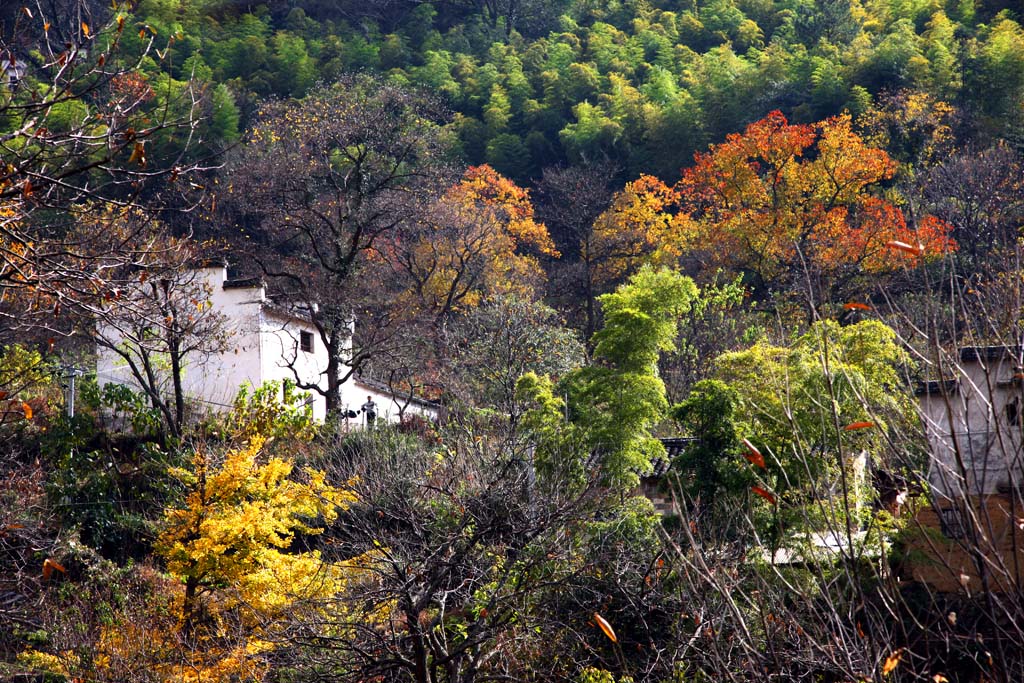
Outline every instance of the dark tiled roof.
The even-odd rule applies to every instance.
[[[649,471],[644,473],[640,473],[639,476],[644,479],[659,479],[666,475],[670,467],[671,463],[670,459],[662,458],[658,458],[651,463],[651,467]]]
[[[955,379],[947,380],[930,380],[918,382],[915,388],[915,394],[919,396],[937,394],[944,395],[956,393],[959,389],[959,381]]]
[[[675,458],[679,455],[688,447],[699,440],[694,437],[672,437],[659,439],[665,448],[669,459]]]
[[[649,471],[639,473],[640,477],[646,479],[659,479],[665,476],[670,468],[672,460],[681,455],[686,448],[698,440],[693,437],[671,437],[659,439],[666,450],[666,457],[654,460]]]
[[[648,470],[636,473],[643,479],[656,479],[665,476],[670,468],[672,460],[678,456],[691,444],[696,443],[698,439],[691,437],[672,437],[659,439],[666,450],[666,457],[655,459]],[[599,467],[602,459],[601,451],[595,451],[587,458],[586,465],[587,469],[594,469]]]
[[[960,360],[963,362],[970,362],[998,360],[1005,357],[1021,358],[1021,347],[1017,346],[993,345],[995,346],[973,346],[963,347],[960,352]]]
[[[254,288],[260,287],[264,284],[261,278],[257,277],[247,277],[245,278],[237,278],[226,280],[223,284],[223,289],[231,289]]]

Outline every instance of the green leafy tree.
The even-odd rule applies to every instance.
[[[745,351],[724,354],[716,360],[716,377],[735,391],[737,423],[743,431],[740,436],[749,439],[764,457],[764,463],[750,465],[761,479],[761,488],[777,501],[773,535],[795,521],[807,524],[807,504],[843,517],[852,514],[859,501],[852,469],[857,458],[885,467],[892,464],[887,457],[893,434],[911,432],[916,422],[915,405],[902,372],[910,363],[909,356],[897,341],[894,330],[873,319],[844,327],[833,321],[820,321],[786,347],[762,341]]]
[[[658,375],[657,364],[661,353],[674,349],[678,318],[688,310],[697,290],[691,279],[667,269],[657,270],[645,267],[614,292],[600,296],[605,322],[603,328],[594,335],[593,364],[568,374],[558,385],[557,392],[568,397],[569,425],[557,436],[566,444],[580,437],[585,445],[583,452],[563,453],[563,457],[585,458],[592,452],[600,456],[600,481],[613,488],[625,491],[637,483],[639,473],[648,469],[654,459],[665,456],[664,446],[650,433],[664,417],[668,408],[664,384]],[[544,382],[531,377],[519,388],[539,402],[541,413],[533,416],[549,431],[557,398]]]
[[[737,433],[736,414],[739,398],[737,391],[722,381],[709,379],[698,382],[683,402],[672,407],[672,417],[690,435],[698,439],[671,462],[679,487],[690,500],[709,506],[724,494],[729,494],[734,503],[736,494],[744,491],[750,484],[750,477],[743,476],[740,439]]]

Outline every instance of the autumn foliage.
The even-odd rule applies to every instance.
[[[535,286],[544,280],[538,259],[539,255],[558,256],[544,224],[536,221],[529,192],[486,165],[468,168],[461,180],[450,188],[437,202],[427,225],[414,226],[411,235],[405,234],[390,254],[395,265],[409,283],[409,292],[415,303],[439,318],[461,308],[477,306],[485,295],[514,294],[529,297],[536,295]]]
[[[849,115],[831,118],[815,126],[791,124],[777,111],[697,157],[695,166],[686,170],[678,186],[681,212],[693,218],[678,235],[685,249],[703,252],[706,265],[742,267],[769,279],[806,261],[827,273],[855,265],[870,273],[895,269],[907,263],[908,253],[893,249],[888,243],[900,241],[918,248],[914,261],[936,257],[954,248],[948,226],[930,216],[909,226],[902,211],[889,201],[872,194],[871,190],[894,175],[896,165],[883,150],[870,147],[853,130]]]
[[[790,124],[781,112],[775,111],[695,158],[695,164],[671,187],[648,175],[628,185],[598,223],[604,250],[619,250],[609,274],[628,267],[630,262],[652,260],[664,263],[680,257],[696,259],[698,265],[712,272],[719,268],[749,272],[766,283],[809,268],[814,273],[832,277],[846,272],[881,273],[933,259],[957,248],[949,233],[952,227],[931,215],[909,222],[901,209],[880,193],[881,185],[893,177],[897,166],[884,150],[871,147],[854,131],[849,115],[834,117],[814,125]]]

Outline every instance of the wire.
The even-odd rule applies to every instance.
[[[234,404],[228,404],[209,400],[197,397],[189,396],[188,400],[195,402],[226,408],[234,408]],[[119,376],[96,372],[97,379],[103,378],[104,379],[111,380],[111,382],[120,384],[124,386],[129,386],[124,376]]]

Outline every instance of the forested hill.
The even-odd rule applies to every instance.
[[[362,70],[383,73],[396,84],[421,86],[443,96],[455,114],[452,126],[468,163],[486,162],[520,182],[536,180],[544,167],[609,155],[629,179],[644,171],[672,181],[697,152],[778,108],[794,122],[812,122],[849,110],[855,118],[874,110],[903,110],[907,120],[927,113],[906,112],[908,96],[926,110],[945,101],[959,136],[988,143],[994,138],[1024,140],[1024,31],[1012,0],[465,0],[461,2],[282,0],[261,3],[232,0],[141,0],[132,7],[120,7],[137,30],[125,33],[126,51],[138,50],[153,36],[163,60],[147,59],[142,74],[152,84],[195,79],[210,84],[212,114],[209,135],[231,143],[248,124],[258,102],[269,97],[302,97],[318,82],[331,82],[343,73]],[[17,8],[9,8],[4,19],[12,27]]]

